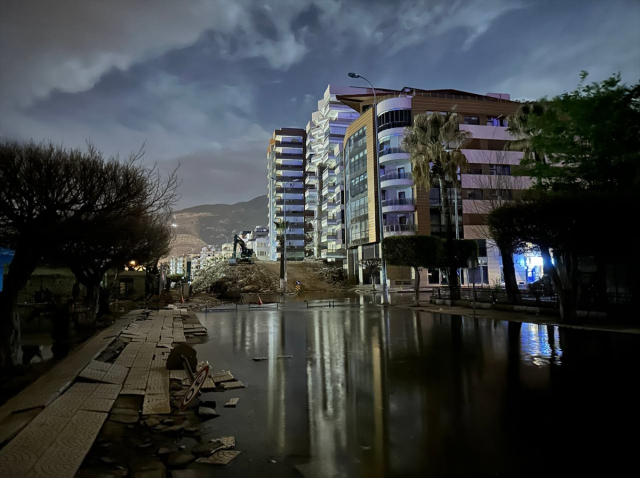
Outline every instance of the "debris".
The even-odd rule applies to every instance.
[[[293,355],[280,355],[276,358],[284,358],[288,359],[293,358]]]
[[[232,398],[226,403],[225,403],[224,407],[231,408],[235,408],[239,400],[239,398]]]
[[[111,414],[109,418],[112,421],[120,423],[129,424],[135,423],[139,420],[137,416],[120,414]]]
[[[110,457],[104,456],[106,457],[101,457],[101,459],[104,463],[108,464],[115,463],[116,461],[116,460]]]
[[[200,406],[198,409],[198,415],[204,418],[214,418],[220,416],[216,411],[217,410],[208,407]]]
[[[226,450],[219,450],[209,457],[203,458],[198,458],[195,462],[201,463],[217,465],[226,465],[234,459],[241,453],[240,451]]]
[[[167,461],[167,465],[171,468],[181,468],[186,466],[195,460],[195,457],[191,453],[183,452],[177,452],[169,454]]]
[[[185,445],[181,445],[178,447],[180,451],[182,451],[186,449],[186,446]]]
[[[138,445],[138,448],[148,448],[152,443],[150,442],[148,443],[146,443]]]
[[[167,425],[174,425],[176,420],[169,418],[162,420],[162,424]]]
[[[228,390],[240,388],[245,388],[245,385],[240,381],[236,381],[232,382],[227,382],[221,383],[221,387],[226,390]]]
[[[201,406],[207,407],[215,409],[216,407],[216,402],[214,401],[209,400],[207,401],[203,401],[201,402]]]
[[[269,360],[269,358],[267,357],[254,357],[253,360],[257,362],[258,361],[262,361]]]
[[[168,443],[159,448],[158,453],[158,455],[165,455],[176,452],[178,451],[178,447],[176,445]],[[184,450],[184,445],[183,448]]]
[[[148,427],[153,427],[159,424],[159,422],[157,419],[153,418],[149,418],[147,419],[142,421],[142,425],[143,424]]]

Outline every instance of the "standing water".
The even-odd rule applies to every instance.
[[[640,415],[637,387],[640,336],[473,318],[374,306],[360,306],[308,309],[303,302],[289,303],[277,310],[246,310],[200,314],[200,320],[208,329],[209,341],[196,347],[200,359],[207,359],[214,369],[230,370],[248,387],[223,394],[211,393],[204,395],[222,402],[233,396],[241,398],[236,409],[222,409],[222,416],[214,421],[217,434],[236,436],[237,449],[244,452],[225,472],[231,476],[264,476],[433,477],[606,476],[616,476],[635,456]],[[270,358],[255,363],[253,357]]]

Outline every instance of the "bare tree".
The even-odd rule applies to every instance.
[[[476,173],[471,177],[473,188],[468,191],[468,196],[463,198],[468,211],[485,219],[481,225],[470,226],[470,233],[477,238],[487,238],[487,249],[499,249],[502,259],[505,288],[510,302],[517,302],[519,297],[519,291],[515,274],[515,267],[512,254],[523,251],[524,247],[516,238],[509,238],[497,235],[486,223],[486,218],[491,211],[505,204],[517,201],[522,191],[530,186],[530,179],[526,177],[512,174],[518,170],[516,166],[509,161],[509,154],[504,151],[474,151],[480,162],[471,162],[468,167],[468,171]]]
[[[88,231],[103,228],[109,224],[117,224],[130,218],[167,211],[176,201],[179,182],[175,171],[164,179],[155,167],[149,168],[140,161],[143,152],[135,153],[122,162],[118,157],[106,158],[90,144],[86,149],[68,149],[54,144],[6,142],[0,144],[0,181],[4,185],[0,190],[0,246],[16,250],[0,296],[0,367],[16,363],[20,339],[20,323],[16,311],[16,298],[39,263],[59,261],[61,251]]]

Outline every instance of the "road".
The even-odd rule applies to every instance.
[[[279,310],[258,309],[200,314],[199,319],[208,328],[209,342],[196,346],[200,359],[208,359],[214,369],[228,369],[248,387],[223,395],[240,397],[237,409],[221,409],[213,435],[234,435],[241,455],[224,470],[227,476],[383,477],[464,476],[574,476],[606,466],[605,476],[613,476],[636,456],[632,447],[640,422],[637,391],[639,336],[453,316],[370,305],[329,309],[306,309],[304,303],[292,303]],[[210,393],[204,397],[223,400],[220,394]],[[269,357],[263,361],[252,361],[253,357]]]

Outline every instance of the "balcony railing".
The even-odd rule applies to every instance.
[[[399,147],[384,147],[386,148],[381,148],[379,152],[379,157],[382,157],[386,155],[393,154],[403,153],[408,154],[403,148]]]
[[[413,180],[412,173],[410,172],[402,172],[400,173],[396,172],[394,173],[389,173],[384,175],[380,177],[380,181],[403,179]]]
[[[417,225],[415,224],[392,224],[388,225],[384,225],[384,232],[413,232],[417,231]]]
[[[382,201],[382,207],[393,206],[415,205],[415,199],[413,198],[399,198],[395,199],[391,199]]]

